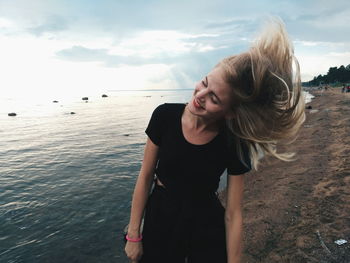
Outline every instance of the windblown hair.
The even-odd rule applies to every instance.
[[[305,119],[304,106],[304,97],[301,88],[300,71],[299,64],[294,55],[294,50],[283,23],[279,18],[274,18],[264,29],[258,38],[247,52],[225,58],[217,65],[224,69],[225,79],[232,89],[233,97],[231,108],[235,117],[226,121],[227,126],[235,136],[237,140],[236,146],[239,156],[243,161],[242,145],[248,147],[253,167],[257,169],[260,155],[271,155],[285,161],[293,160],[294,153],[277,153],[277,144],[295,141],[298,131]],[[293,73],[293,64],[295,68]]]

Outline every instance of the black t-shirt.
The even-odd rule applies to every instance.
[[[228,175],[239,175],[247,172],[251,169],[248,148],[243,146],[243,154],[246,165],[240,161],[236,152],[236,148],[234,144],[229,145],[227,137],[227,128],[221,128],[217,136],[207,143],[202,145],[195,145],[190,143],[184,138],[182,130],[181,118],[186,104],[165,103],[159,106],[154,110],[147,128],[145,132],[149,137],[159,148],[158,161],[155,172],[157,176],[166,188],[176,191],[184,192],[190,192],[195,194],[213,192],[217,191],[220,179],[220,177],[227,168]]]

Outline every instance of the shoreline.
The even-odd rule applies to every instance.
[[[350,262],[350,135],[350,93],[341,93],[341,88],[331,88],[327,90],[316,90],[309,92],[315,97],[307,105],[313,109],[306,109],[306,119],[295,142],[288,146],[288,151],[296,153],[297,160],[292,162],[285,162],[271,158],[263,159],[258,171],[251,172],[245,175],[245,186],[243,203],[244,245],[242,262],[321,262],[325,263],[336,262]],[[340,246],[333,242],[339,239],[344,239],[349,242]]]

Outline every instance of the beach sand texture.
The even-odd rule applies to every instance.
[[[350,115],[350,93],[341,93],[341,88],[335,88],[325,91],[311,91],[315,97],[310,104],[312,109],[306,109],[306,120],[296,141],[289,146],[289,150],[297,153],[298,160],[293,162],[283,162],[273,158],[263,160],[257,172],[253,172],[246,175],[243,207],[244,227],[244,254],[242,262],[338,262],[350,262]],[[340,246],[333,242],[339,239],[344,239],[349,242]]]

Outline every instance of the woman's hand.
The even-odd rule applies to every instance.
[[[125,248],[125,250],[127,257],[132,261],[129,263],[137,263],[138,261],[141,257],[143,253],[143,249],[142,242],[133,242],[127,241]]]
[[[226,238],[227,253],[228,259],[228,263],[237,263],[241,262],[240,260],[242,252],[243,219],[242,218],[242,208],[241,210],[244,188],[244,179],[243,175],[236,176],[228,175],[227,182],[227,197],[225,214]]]
[[[136,238],[140,237],[141,233],[141,223],[144,210],[148,199],[151,186],[152,186],[155,168],[156,166],[159,147],[152,142],[150,138],[148,138],[146,143],[144,152],[144,156],[141,168],[135,187],[133,195],[132,202],[130,220],[128,226],[128,234],[132,238]],[[137,263],[141,257],[143,253],[143,247],[142,242],[135,242],[127,241],[125,248],[125,251],[128,258],[131,259],[131,263]]]

